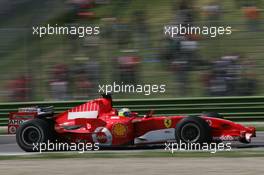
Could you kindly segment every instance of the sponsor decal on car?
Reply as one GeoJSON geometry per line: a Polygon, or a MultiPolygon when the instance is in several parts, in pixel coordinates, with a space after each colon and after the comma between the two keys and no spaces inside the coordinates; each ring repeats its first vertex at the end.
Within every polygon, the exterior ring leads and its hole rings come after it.
{"type": "Polygon", "coordinates": [[[112,133],[117,137],[125,137],[127,134],[127,126],[121,123],[116,123],[118,124],[114,124],[112,128],[112,133]]]}
{"type": "Polygon", "coordinates": [[[168,118],[167,117],[164,121],[164,124],[166,128],[170,128],[172,124],[172,120],[168,118]]]}
{"type": "Polygon", "coordinates": [[[211,125],[212,127],[212,121],[210,120],[206,120],[206,121],[210,127],[211,125]]]}
{"type": "Polygon", "coordinates": [[[17,129],[18,128],[14,126],[10,126],[8,129],[9,133],[11,134],[15,134],[17,129]]]}
{"type": "Polygon", "coordinates": [[[107,137],[105,133],[103,132],[98,132],[97,134],[96,132],[96,137],[98,142],[101,143],[106,143],[107,141],[107,137]]]}
{"type": "Polygon", "coordinates": [[[239,137],[237,136],[226,135],[222,135],[219,137],[213,137],[213,140],[222,141],[235,141],[239,140],[239,137]]]}
{"type": "Polygon", "coordinates": [[[111,133],[107,128],[103,127],[99,127],[97,128],[96,128],[92,135],[93,140],[95,143],[99,143],[101,145],[111,145],[112,143],[112,135],[111,133]]]}
{"type": "Polygon", "coordinates": [[[20,120],[12,119],[14,120],[9,120],[9,125],[19,125],[28,120],[20,120]]]}

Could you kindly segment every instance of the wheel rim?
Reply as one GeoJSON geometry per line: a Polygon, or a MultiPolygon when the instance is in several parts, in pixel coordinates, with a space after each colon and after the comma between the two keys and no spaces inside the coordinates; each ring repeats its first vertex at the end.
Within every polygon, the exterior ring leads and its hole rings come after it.
{"type": "Polygon", "coordinates": [[[196,124],[192,123],[187,123],[189,124],[184,125],[181,130],[181,139],[185,142],[190,143],[197,142],[199,140],[200,136],[200,130],[198,126],[196,124]]]}
{"type": "Polygon", "coordinates": [[[41,139],[41,133],[39,129],[37,127],[33,126],[28,126],[30,127],[26,127],[23,131],[21,135],[23,142],[27,145],[28,145],[32,146],[34,142],[35,143],[39,143],[41,139]]]}

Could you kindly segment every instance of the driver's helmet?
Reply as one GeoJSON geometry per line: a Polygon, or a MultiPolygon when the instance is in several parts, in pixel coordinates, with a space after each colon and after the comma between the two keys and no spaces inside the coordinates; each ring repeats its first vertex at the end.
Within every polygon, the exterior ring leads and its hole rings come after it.
{"type": "Polygon", "coordinates": [[[131,113],[130,109],[128,108],[123,108],[119,110],[118,113],[119,116],[130,117],[131,113]]]}

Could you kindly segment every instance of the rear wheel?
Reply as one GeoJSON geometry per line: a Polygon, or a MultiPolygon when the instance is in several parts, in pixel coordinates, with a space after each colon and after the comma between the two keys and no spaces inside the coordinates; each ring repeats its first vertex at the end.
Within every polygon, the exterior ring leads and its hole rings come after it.
{"type": "Polygon", "coordinates": [[[202,143],[207,142],[205,143],[211,142],[211,133],[210,128],[207,122],[202,119],[203,118],[197,117],[189,117],[182,119],[176,126],[175,135],[176,139],[178,142],[181,141],[185,143],[202,143]]]}
{"type": "Polygon", "coordinates": [[[38,119],[35,119],[28,121],[21,124],[17,131],[16,136],[16,140],[18,144],[24,151],[31,152],[38,151],[34,145],[41,143],[45,143],[53,138],[53,135],[52,128],[46,120],[38,119]]]}

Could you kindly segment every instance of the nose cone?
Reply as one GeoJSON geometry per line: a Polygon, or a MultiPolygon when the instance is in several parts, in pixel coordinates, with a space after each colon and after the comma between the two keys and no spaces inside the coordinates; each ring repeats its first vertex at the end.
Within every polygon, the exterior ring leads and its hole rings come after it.
{"type": "Polygon", "coordinates": [[[255,127],[245,127],[246,131],[242,131],[240,135],[241,135],[240,137],[240,141],[243,143],[249,143],[251,142],[251,138],[254,137],[256,137],[256,131],[255,127]]]}
{"type": "Polygon", "coordinates": [[[248,130],[248,132],[252,134],[252,137],[256,137],[256,128],[254,127],[248,127],[249,132],[248,130]]]}

